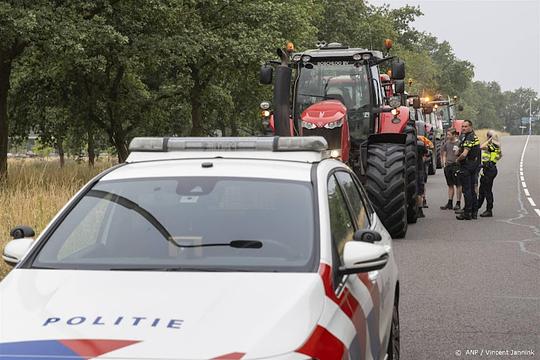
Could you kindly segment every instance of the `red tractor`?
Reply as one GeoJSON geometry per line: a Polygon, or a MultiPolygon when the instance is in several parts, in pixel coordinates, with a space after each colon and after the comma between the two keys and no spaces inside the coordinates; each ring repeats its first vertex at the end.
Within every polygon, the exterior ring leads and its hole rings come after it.
{"type": "Polygon", "coordinates": [[[321,43],[317,49],[296,53],[277,50],[281,61],[269,61],[261,69],[260,83],[269,84],[274,80],[273,113],[267,108],[267,122],[274,134],[282,136],[323,136],[327,141],[332,154],[348,164],[366,185],[366,189],[381,220],[392,236],[398,238],[405,236],[408,222],[416,222],[416,184],[411,173],[416,174],[416,134],[414,124],[409,122],[409,109],[405,106],[404,83],[405,70],[403,61],[392,62],[392,78],[381,77],[379,65],[394,58],[386,57],[379,51],[348,47],[337,43],[321,43]]]}

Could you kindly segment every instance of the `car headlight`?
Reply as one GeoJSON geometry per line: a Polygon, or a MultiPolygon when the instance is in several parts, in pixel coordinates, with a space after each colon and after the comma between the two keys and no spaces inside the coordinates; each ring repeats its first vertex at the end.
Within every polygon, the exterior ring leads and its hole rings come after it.
{"type": "Polygon", "coordinates": [[[317,126],[315,124],[308,122],[302,121],[302,127],[306,129],[315,129],[317,126]]]}
{"type": "Polygon", "coordinates": [[[343,118],[339,120],[336,120],[338,121],[328,123],[324,125],[325,128],[332,129],[339,127],[343,125],[343,118]]]}

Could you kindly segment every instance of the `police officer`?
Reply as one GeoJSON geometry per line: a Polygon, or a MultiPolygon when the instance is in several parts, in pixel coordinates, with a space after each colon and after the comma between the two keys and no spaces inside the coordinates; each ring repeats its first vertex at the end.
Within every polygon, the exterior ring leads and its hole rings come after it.
{"type": "Polygon", "coordinates": [[[466,220],[477,219],[478,205],[478,200],[475,191],[475,181],[474,179],[481,162],[481,156],[480,143],[478,138],[474,132],[471,120],[465,120],[462,125],[463,140],[460,143],[458,151],[459,155],[456,160],[460,165],[459,178],[462,186],[462,190],[465,202],[463,213],[456,216],[457,220],[466,220]]]}
{"type": "Polygon", "coordinates": [[[494,178],[496,177],[498,172],[497,169],[496,164],[502,155],[500,144],[498,140],[498,137],[492,129],[487,132],[487,141],[481,145],[482,153],[482,167],[480,181],[478,204],[478,208],[481,208],[485,199],[487,203],[486,211],[479,215],[482,217],[492,217],[493,215],[492,211],[493,207],[493,194],[492,190],[494,178]]]}

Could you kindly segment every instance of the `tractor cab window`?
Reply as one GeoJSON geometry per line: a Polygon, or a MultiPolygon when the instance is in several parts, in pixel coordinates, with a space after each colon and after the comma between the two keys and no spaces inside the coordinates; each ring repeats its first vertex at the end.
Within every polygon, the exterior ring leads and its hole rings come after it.
{"type": "Polygon", "coordinates": [[[310,63],[310,67],[302,66],[298,69],[298,75],[295,87],[295,118],[299,118],[303,111],[311,105],[324,100],[335,99],[340,101],[347,107],[348,111],[357,111],[362,108],[367,109],[370,102],[368,80],[365,66],[358,66],[354,62],[344,61],[322,61],[310,63]]]}
{"type": "Polygon", "coordinates": [[[409,114],[410,118],[412,121],[416,121],[417,120],[416,117],[416,109],[413,107],[409,107],[409,114]]]}
{"type": "Polygon", "coordinates": [[[441,109],[439,114],[442,120],[442,124],[444,128],[450,127],[451,120],[450,117],[450,108],[448,107],[444,107],[446,108],[441,109]]]}

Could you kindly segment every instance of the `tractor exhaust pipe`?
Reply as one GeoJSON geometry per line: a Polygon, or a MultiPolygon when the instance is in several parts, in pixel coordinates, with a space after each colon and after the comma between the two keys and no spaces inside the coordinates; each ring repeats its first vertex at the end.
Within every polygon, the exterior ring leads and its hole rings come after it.
{"type": "Polygon", "coordinates": [[[278,136],[292,136],[291,130],[290,111],[290,87],[292,75],[292,70],[289,66],[289,58],[287,53],[282,49],[277,49],[277,53],[282,63],[276,67],[275,74],[273,101],[274,105],[274,122],[275,134],[278,136]]]}
{"type": "Polygon", "coordinates": [[[290,125],[290,105],[289,101],[290,95],[290,86],[292,74],[292,69],[285,65],[278,65],[275,71],[274,96],[273,95],[274,111],[274,120],[275,134],[278,136],[291,136],[290,125]]]}

